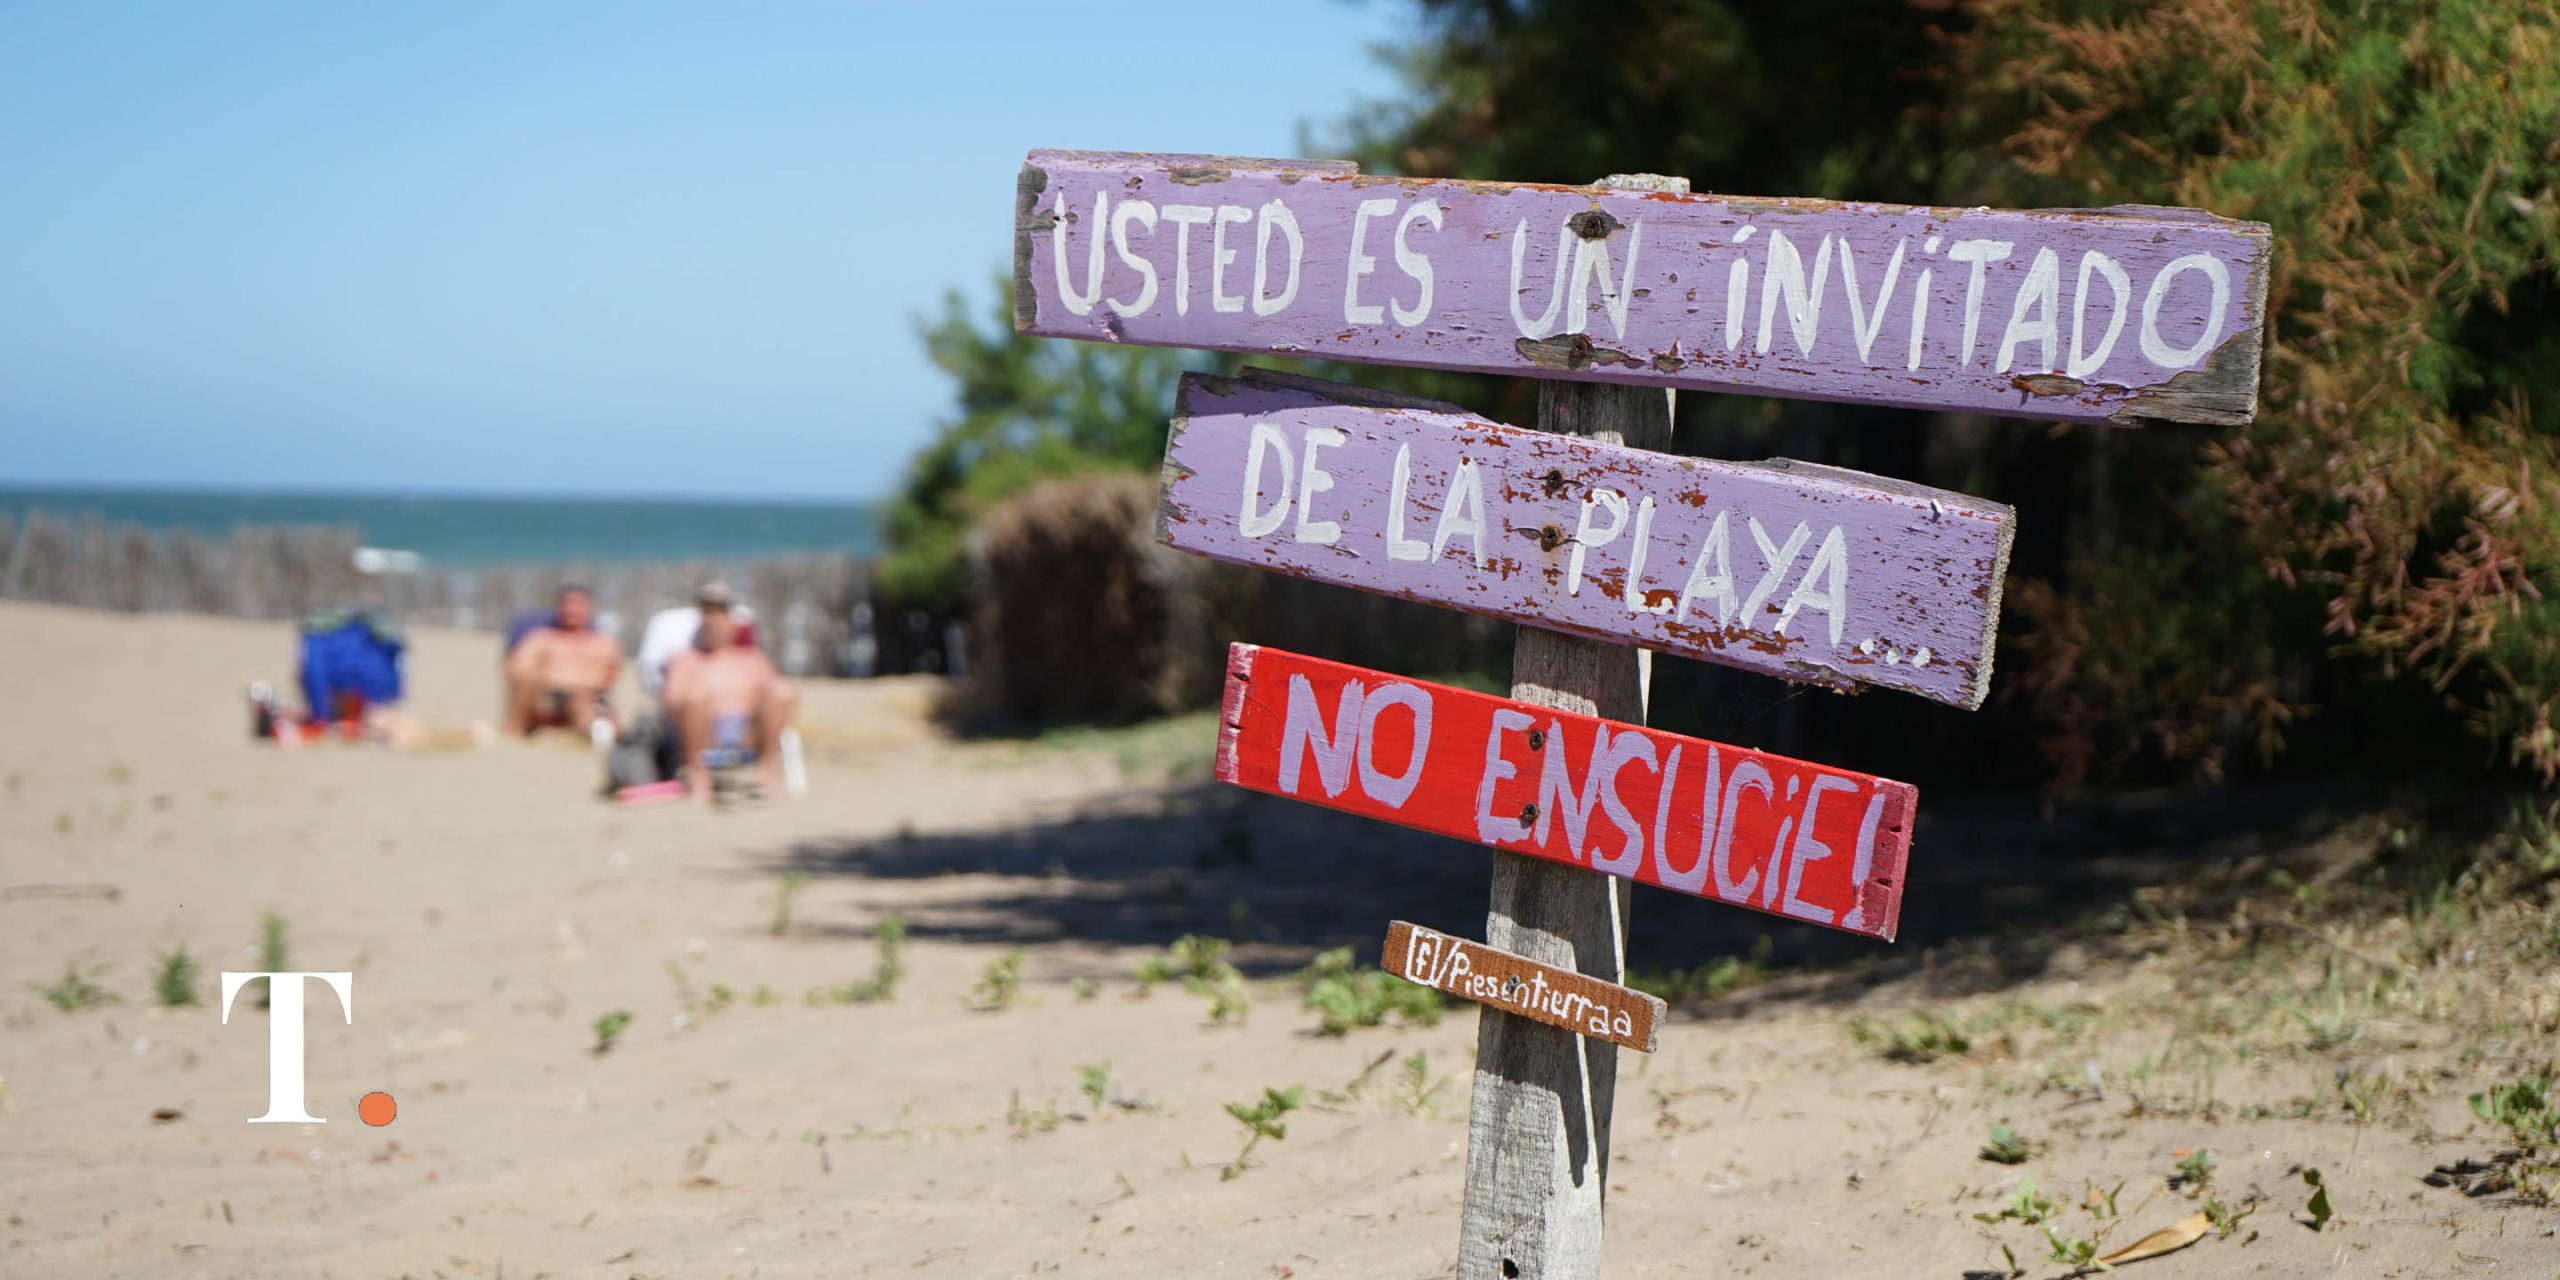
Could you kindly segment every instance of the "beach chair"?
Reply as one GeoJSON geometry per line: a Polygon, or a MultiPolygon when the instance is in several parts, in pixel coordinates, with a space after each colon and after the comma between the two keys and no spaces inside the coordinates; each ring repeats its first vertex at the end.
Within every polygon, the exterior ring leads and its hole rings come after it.
{"type": "Polygon", "coordinates": [[[402,661],[406,643],[399,625],[370,611],[335,608],[316,611],[304,618],[299,633],[298,678],[311,721],[361,726],[366,708],[398,704],[403,695],[402,661]]]}

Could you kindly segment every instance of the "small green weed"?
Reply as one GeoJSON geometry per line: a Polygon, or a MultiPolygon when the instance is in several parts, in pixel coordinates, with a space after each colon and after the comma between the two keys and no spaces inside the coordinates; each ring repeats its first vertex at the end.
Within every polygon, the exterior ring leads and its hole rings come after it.
{"type": "Polygon", "coordinates": [[[1303,1085],[1294,1085],[1284,1090],[1265,1087],[1263,1098],[1253,1103],[1229,1103],[1224,1110],[1248,1128],[1248,1137],[1237,1156],[1221,1170],[1221,1181],[1231,1180],[1245,1171],[1247,1158],[1258,1143],[1265,1138],[1277,1141],[1285,1139],[1286,1127],[1282,1117],[1302,1104],[1303,1085]]]}
{"type": "Polygon", "coordinates": [[[1008,1008],[1020,1000],[1022,949],[1013,948],[990,962],[972,987],[971,1006],[975,1011],[992,1012],[1008,1008]]]}
{"type": "Polygon", "coordinates": [[[1079,1090],[1086,1098],[1094,1114],[1100,1116],[1110,1089],[1110,1064],[1108,1060],[1084,1065],[1079,1070],[1080,1079],[1079,1090]]]}
{"type": "Polygon", "coordinates": [[[1183,935],[1161,953],[1144,958],[1135,973],[1140,996],[1148,995],[1155,984],[1174,981],[1208,1003],[1208,1014],[1213,1024],[1242,1023],[1250,1010],[1250,992],[1243,976],[1227,959],[1233,944],[1228,939],[1199,935],[1183,935]]]}
{"type": "Polygon", "coordinates": [[[793,896],[808,883],[809,877],[805,871],[794,869],[781,873],[776,887],[774,915],[768,927],[769,936],[783,937],[790,929],[793,896]]]}
{"type": "Polygon", "coordinates": [[[2204,1211],[2217,1234],[2218,1238],[2227,1238],[2243,1224],[2253,1211],[2252,1207],[2246,1203],[2235,1206],[2216,1198],[2206,1200],[2204,1211]]]}
{"type": "Polygon", "coordinates": [[[2560,1107],[2554,1107],[2546,1080],[2536,1077],[2529,1077],[2492,1086],[2485,1092],[2468,1096],[2469,1106],[2481,1119],[2507,1128],[2515,1145],[2524,1149],[2560,1148],[2560,1107]]]}
{"type": "Polygon", "coordinates": [[[72,1013],[116,1002],[116,997],[95,981],[96,976],[104,971],[104,966],[96,966],[84,973],[67,961],[62,978],[52,983],[30,982],[29,988],[62,1013],[72,1013]]]}
{"type": "Polygon", "coordinates": [[[630,1011],[617,1009],[600,1016],[591,1024],[595,1039],[591,1052],[600,1056],[610,1051],[633,1020],[630,1011]]]}
{"type": "Polygon", "coordinates": [[[1391,1013],[1407,1026],[1435,1026],[1445,1010],[1441,993],[1380,970],[1355,968],[1353,949],[1347,946],[1324,951],[1294,977],[1303,994],[1302,1007],[1319,1013],[1321,1034],[1341,1037],[1354,1028],[1380,1026],[1391,1013]]]}
{"type": "Polygon", "coordinates": [[[828,991],[829,997],[839,1003],[866,1003],[890,1000],[894,997],[894,988],[907,971],[902,955],[903,946],[907,937],[907,922],[901,913],[890,913],[879,925],[875,936],[877,955],[874,974],[868,979],[838,985],[828,991]]]}
{"type": "Polygon", "coordinates": [[[154,979],[155,996],[163,1007],[191,1006],[200,1003],[196,987],[199,974],[199,963],[181,943],[174,951],[160,955],[154,979]]]}
{"type": "Polygon", "coordinates": [[[2048,1260],[2072,1267],[2075,1274],[2104,1268],[2096,1261],[2099,1247],[2098,1241],[2090,1238],[2067,1237],[2059,1234],[2050,1226],[2043,1229],[2051,1250],[2048,1260]]]}
{"type": "Polygon", "coordinates": [[[2379,1103],[2388,1097],[2388,1083],[2384,1078],[2352,1072],[2342,1067],[2334,1075],[2333,1082],[2341,1104],[2357,1123],[2369,1123],[2374,1119],[2379,1103]]]}
{"type": "Polygon", "coordinates": [[[2215,1162],[2208,1149],[2199,1148],[2174,1164],[2174,1170],[2168,1180],[2171,1190],[2191,1187],[2199,1189],[2209,1186],[2215,1162]]]}
{"type": "Polygon", "coordinates": [[[1059,1128],[1063,1120],[1053,1101],[1038,1111],[1026,1110],[1021,1106],[1018,1089],[1012,1093],[1008,1111],[1008,1123],[1013,1129],[1015,1138],[1027,1138],[1033,1133],[1050,1133],[1059,1128]]]}
{"type": "Polygon", "coordinates": [[[1875,1023],[1863,1018],[1852,1019],[1851,1031],[1857,1042],[1875,1052],[1886,1061],[1911,1065],[1925,1064],[1944,1056],[1964,1054],[1972,1049],[1972,1041],[1951,1020],[1927,1013],[1912,1013],[1899,1026],[1875,1023]]]}
{"type": "Polygon", "coordinates": [[[2000,1164],[2015,1165],[2026,1163],[2032,1154],[2029,1145],[2009,1124],[1998,1124],[1989,1129],[1988,1139],[1978,1153],[1980,1159],[2000,1164]]]}
{"type": "Polygon", "coordinates": [[[1996,1212],[1974,1214],[1977,1221],[1993,1225],[2012,1219],[2029,1226],[2040,1225],[2052,1218],[2060,1208],[2057,1202],[2041,1193],[2032,1176],[2023,1176],[2007,1204],[1996,1212]]]}
{"type": "Polygon", "coordinates": [[[2121,1181],[2112,1188],[2105,1188],[2093,1182],[2087,1184],[2081,1202],[2082,1207],[2095,1219],[2102,1221],[2120,1217],[2117,1199],[2125,1184],[2121,1181]]]}

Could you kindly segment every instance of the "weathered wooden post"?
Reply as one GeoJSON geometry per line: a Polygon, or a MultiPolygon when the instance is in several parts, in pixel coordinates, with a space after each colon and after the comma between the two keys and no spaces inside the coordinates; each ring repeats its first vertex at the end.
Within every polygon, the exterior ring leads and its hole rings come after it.
{"type": "Polygon", "coordinates": [[[1495,851],[1486,946],[1394,923],[1383,963],[1394,973],[1482,1004],[1459,1273],[1466,1280],[1577,1280],[1597,1274],[1617,1046],[1650,1049],[1661,1004],[1621,986],[1629,880],[1886,941],[1894,936],[1916,796],[1906,784],[1644,728],[1643,648],[1833,687],[1880,685],[1972,710],[1986,697],[2012,524],[2009,508],[1944,490],[1788,460],[1743,463],[1669,457],[1669,388],[1827,399],[2090,423],[2243,422],[2253,415],[2269,229],[2188,210],[1997,211],[1690,195],[1678,179],[1622,178],[1587,187],[1370,177],[1343,163],[1035,150],[1016,189],[1015,323],[1026,334],[1458,369],[1541,378],[1537,431],[1502,425],[1441,403],[1267,372],[1186,377],[1168,439],[1156,533],[1183,551],[1519,622],[1512,697],[1496,698],[1240,643],[1231,652],[1216,774],[1238,785],[1469,840],[1495,851]]]}
{"type": "MultiPolygon", "coordinates": [[[[1567,1280],[1598,1275],[1618,1046],[1489,1006],[1479,1017],[1479,1040],[1471,1103],[1459,1276],[1567,1280]]],[[[1493,947],[1621,984],[1632,882],[1585,869],[1498,850],[1493,856],[1486,942],[1493,947]]],[[[1645,723],[1646,703],[1640,650],[1521,625],[1515,640],[1511,695],[1520,701],[1631,724],[1645,723]]],[[[1656,452],[1670,448],[1675,391],[1608,384],[1540,381],[1537,428],[1656,452]]],[[[1688,191],[1687,180],[1641,175],[1612,177],[1600,185],[1621,189],[1688,191]]],[[[1575,231],[1599,233],[1610,229],[1587,224],[1575,231]]]]}

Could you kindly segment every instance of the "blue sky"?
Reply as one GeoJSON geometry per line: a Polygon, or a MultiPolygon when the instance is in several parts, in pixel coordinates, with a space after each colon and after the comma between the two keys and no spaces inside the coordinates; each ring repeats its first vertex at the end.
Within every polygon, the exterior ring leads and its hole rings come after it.
{"type": "Polygon", "coordinates": [[[1408,12],[1397,2],[1102,3],[0,7],[0,483],[94,483],[272,488],[869,497],[888,491],[948,400],[948,384],[923,358],[912,323],[955,284],[979,300],[1009,256],[1012,179],[1031,146],[1297,155],[1300,125],[1326,126],[1396,85],[1370,48],[1407,31],[1408,12]]]}

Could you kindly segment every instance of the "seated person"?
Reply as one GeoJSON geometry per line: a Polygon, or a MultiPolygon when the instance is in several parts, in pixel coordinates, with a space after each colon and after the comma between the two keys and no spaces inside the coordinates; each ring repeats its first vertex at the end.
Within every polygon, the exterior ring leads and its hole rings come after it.
{"type": "Polygon", "coordinates": [[[781,737],[796,707],[796,691],[761,650],[740,645],[729,590],[717,582],[705,585],[697,601],[701,621],[693,647],[674,656],[666,670],[663,701],[677,741],[682,781],[706,801],[712,797],[710,769],[753,762],[767,791],[782,783],[781,737]]]}
{"type": "Polygon", "coordinates": [[[597,724],[616,727],[608,697],[620,671],[621,653],[617,642],[593,628],[594,606],[589,591],[572,585],[559,591],[551,624],[532,628],[507,653],[503,664],[508,690],[504,724],[507,732],[525,736],[542,727],[564,727],[593,735],[597,724]]]}
{"type": "MultiPolygon", "coordinates": [[[[666,669],[677,655],[697,647],[701,611],[697,605],[687,604],[658,611],[644,625],[633,665],[643,691],[653,698],[662,698],[666,669]]],[[[732,597],[728,612],[737,629],[735,643],[740,647],[755,648],[755,615],[746,602],[732,597]]]]}

